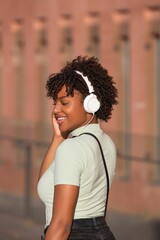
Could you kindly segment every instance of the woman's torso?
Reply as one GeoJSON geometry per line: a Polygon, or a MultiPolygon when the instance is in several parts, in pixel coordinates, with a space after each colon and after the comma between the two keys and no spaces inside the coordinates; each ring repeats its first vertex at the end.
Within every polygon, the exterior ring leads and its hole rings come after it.
{"type": "Polygon", "coordinates": [[[81,135],[82,133],[89,132],[95,135],[99,140],[101,144],[105,158],[109,175],[109,184],[111,185],[115,172],[116,159],[116,155],[115,146],[110,137],[107,135],[100,129],[99,124],[90,124],[90,125],[77,129],[71,133],[68,139],[67,139],[58,147],[55,158],[51,165],[43,175],[40,180],[38,184],[38,192],[40,197],[45,204],[46,210],[46,225],[49,225],[52,215],[52,211],[54,188],[55,184],[63,184],[76,185],[80,187],[79,194],[74,216],[74,219],[81,218],[86,218],[100,216],[104,215],[105,206],[107,190],[106,176],[103,163],[102,158],[98,144],[96,140],[91,136],[85,134],[81,135]]]}

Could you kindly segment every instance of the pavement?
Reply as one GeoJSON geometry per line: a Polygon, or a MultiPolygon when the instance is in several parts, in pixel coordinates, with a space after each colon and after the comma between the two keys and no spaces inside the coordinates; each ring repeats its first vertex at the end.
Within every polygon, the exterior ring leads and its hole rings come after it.
{"type": "MultiPolygon", "coordinates": [[[[131,216],[118,213],[108,212],[107,218],[108,224],[113,232],[117,240],[160,240],[160,220],[143,219],[142,217],[138,216],[131,216]]],[[[13,214],[5,213],[7,212],[0,211],[0,240],[40,240],[40,236],[43,230],[43,225],[42,220],[38,221],[13,214]]]]}
{"type": "Polygon", "coordinates": [[[8,214],[6,213],[0,213],[0,240],[40,240],[40,236],[42,229],[42,228],[41,224],[34,221],[30,219],[26,219],[22,217],[8,214]]]}

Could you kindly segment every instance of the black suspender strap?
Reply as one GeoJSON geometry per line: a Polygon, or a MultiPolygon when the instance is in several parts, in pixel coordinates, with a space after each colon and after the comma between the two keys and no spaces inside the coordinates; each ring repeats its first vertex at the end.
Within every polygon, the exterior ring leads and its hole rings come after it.
{"type": "Polygon", "coordinates": [[[105,208],[104,217],[106,214],[107,208],[109,193],[109,176],[107,167],[105,159],[103,152],[102,147],[99,140],[98,139],[94,134],[86,132],[87,133],[83,133],[78,136],[85,134],[89,135],[95,138],[99,146],[102,157],[103,162],[106,175],[107,183],[107,191],[106,204],[105,208]]]}

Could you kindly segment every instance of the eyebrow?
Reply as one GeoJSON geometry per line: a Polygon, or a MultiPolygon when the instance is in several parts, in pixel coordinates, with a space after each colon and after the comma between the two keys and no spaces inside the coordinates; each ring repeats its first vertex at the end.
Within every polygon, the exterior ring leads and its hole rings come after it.
{"type": "MultiPolygon", "coordinates": [[[[71,95],[65,95],[58,98],[58,96],[56,100],[61,100],[62,99],[71,97],[71,95]]],[[[75,94],[79,94],[76,90],[74,93],[75,94]]]]}
{"type": "Polygon", "coordinates": [[[70,97],[67,95],[57,98],[59,100],[70,97]]]}

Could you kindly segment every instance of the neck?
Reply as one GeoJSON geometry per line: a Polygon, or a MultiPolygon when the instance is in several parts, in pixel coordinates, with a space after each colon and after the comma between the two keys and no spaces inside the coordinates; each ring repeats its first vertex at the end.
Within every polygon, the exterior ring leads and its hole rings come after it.
{"type": "Polygon", "coordinates": [[[86,125],[93,124],[94,123],[98,123],[98,121],[95,115],[96,114],[88,114],[88,119],[86,125]]]}

